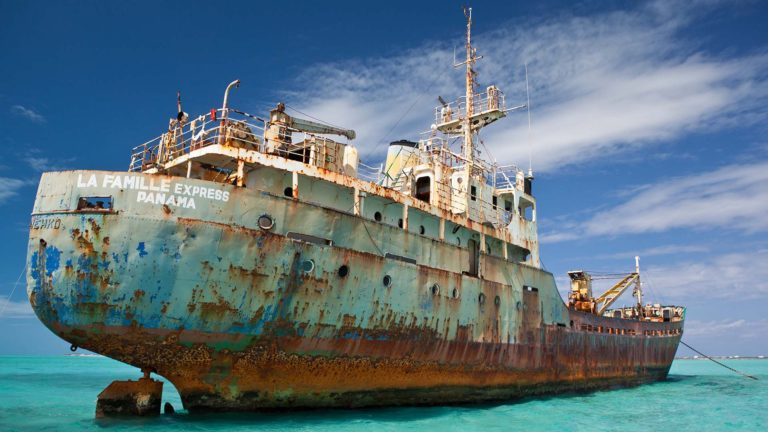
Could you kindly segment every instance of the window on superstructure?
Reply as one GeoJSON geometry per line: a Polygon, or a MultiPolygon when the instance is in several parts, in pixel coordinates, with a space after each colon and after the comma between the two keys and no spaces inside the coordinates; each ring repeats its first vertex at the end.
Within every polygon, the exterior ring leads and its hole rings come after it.
{"type": "Polygon", "coordinates": [[[470,185],[470,193],[471,199],[472,201],[476,201],[477,195],[477,191],[476,186],[472,185],[471,187],[470,185]]]}
{"type": "Polygon", "coordinates": [[[498,197],[494,195],[492,198],[492,204],[493,210],[497,210],[498,198],[498,197]]]}
{"type": "Polygon", "coordinates": [[[520,200],[518,211],[519,215],[523,218],[528,221],[532,221],[535,219],[534,212],[534,205],[533,203],[523,199],[520,200]]]}
{"type": "Polygon", "coordinates": [[[431,184],[431,180],[429,176],[420,177],[416,180],[415,191],[415,198],[423,201],[429,203],[430,201],[431,184]]]}

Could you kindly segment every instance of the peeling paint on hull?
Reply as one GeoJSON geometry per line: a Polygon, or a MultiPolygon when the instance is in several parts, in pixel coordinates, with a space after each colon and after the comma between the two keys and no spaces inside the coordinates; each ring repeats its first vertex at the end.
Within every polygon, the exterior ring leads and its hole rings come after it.
{"type": "MultiPolygon", "coordinates": [[[[652,323],[602,317],[566,309],[558,293],[552,275],[537,268],[483,256],[483,279],[460,274],[460,249],[383,224],[361,222],[359,217],[255,190],[215,184],[233,197],[227,202],[198,203],[194,210],[138,202],[137,191],[75,186],[83,172],[49,173],[42,178],[31,226],[28,256],[28,294],[36,314],[53,332],[73,344],[162,375],[176,386],[188,410],[242,410],[479,402],[540,394],[638,384],[666,377],[681,336],[683,322],[652,323]],[[117,211],[72,212],[80,194],[113,197],[117,211]],[[397,247],[403,255],[425,257],[418,265],[380,256],[375,249],[393,250],[397,247]],[[292,240],[287,234],[298,232],[331,241],[332,245],[292,240]],[[630,329],[634,334],[612,334],[583,331],[582,326],[630,329]],[[258,229],[257,218],[264,213],[272,216],[276,225],[268,230],[258,229]],[[382,242],[374,248],[365,229],[382,242]],[[523,291],[523,285],[538,287],[535,293],[523,291]],[[386,274],[392,279],[388,287],[381,280],[386,274]],[[340,266],[348,267],[348,275],[340,276],[340,266]]],[[[211,182],[183,179],[186,183],[210,188],[211,182]]]]}

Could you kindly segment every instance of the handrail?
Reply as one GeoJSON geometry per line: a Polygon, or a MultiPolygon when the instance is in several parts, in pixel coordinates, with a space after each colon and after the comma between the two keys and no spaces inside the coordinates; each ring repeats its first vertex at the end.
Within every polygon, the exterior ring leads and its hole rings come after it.
{"type": "Polygon", "coordinates": [[[325,168],[343,161],[342,145],[329,145],[336,142],[327,138],[280,125],[280,133],[276,138],[267,138],[266,132],[268,124],[265,120],[247,113],[232,109],[214,109],[207,115],[202,115],[184,123],[171,120],[167,132],[132,149],[129,171],[140,172],[150,169],[159,168],[181,156],[210,145],[226,143],[240,147],[252,149],[264,153],[276,154],[289,159],[298,160],[325,168]],[[280,139],[291,135],[293,139],[280,139]]]}
{"type": "MultiPolygon", "coordinates": [[[[485,92],[475,93],[472,100],[473,113],[478,114],[483,112],[499,110],[500,111],[506,111],[505,95],[497,87],[489,87],[485,92]]],[[[455,121],[466,115],[467,109],[467,105],[466,96],[462,96],[453,101],[446,104],[435,108],[435,124],[439,125],[455,121]]]]}

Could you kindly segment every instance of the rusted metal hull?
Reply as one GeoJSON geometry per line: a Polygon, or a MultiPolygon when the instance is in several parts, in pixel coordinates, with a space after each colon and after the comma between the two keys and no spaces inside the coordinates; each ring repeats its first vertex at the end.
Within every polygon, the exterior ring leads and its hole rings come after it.
{"type": "MultiPolygon", "coordinates": [[[[567,310],[558,293],[552,275],[537,268],[484,256],[481,262],[483,279],[460,274],[461,251],[388,225],[362,222],[358,217],[266,192],[216,184],[216,192],[203,192],[194,209],[141,200],[142,187],[111,187],[107,176],[121,173],[71,172],[43,175],[30,229],[28,292],[35,313],[54,333],[75,345],[160,374],[173,382],[188,410],[244,410],[478,402],[549,393],[636,384],[666,378],[682,332],[682,322],[657,323],[608,318],[567,310]],[[76,203],[81,195],[114,197],[114,211],[78,211],[76,203]],[[415,264],[381,256],[372,250],[395,248],[426,259],[415,264]],[[329,241],[332,245],[289,238],[298,232],[329,241]],[[266,213],[274,219],[274,227],[259,229],[256,219],[266,213]],[[349,274],[341,275],[340,267],[346,266],[349,274]]],[[[138,184],[196,187],[211,187],[211,182],[133,174],[138,184]]]]}

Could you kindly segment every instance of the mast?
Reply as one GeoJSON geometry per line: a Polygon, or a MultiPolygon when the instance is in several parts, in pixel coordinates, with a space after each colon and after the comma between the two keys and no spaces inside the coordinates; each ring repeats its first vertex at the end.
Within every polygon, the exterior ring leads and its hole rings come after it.
{"type": "Polygon", "coordinates": [[[472,8],[465,8],[465,14],[467,21],[466,50],[466,109],[464,123],[464,156],[471,163],[473,160],[473,148],[471,124],[470,120],[474,109],[473,105],[474,93],[474,72],[471,65],[474,63],[473,50],[471,44],[471,28],[472,20],[471,16],[472,8]]]}
{"type": "Polygon", "coordinates": [[[642,284],[640,278],[640,273],[639,256],[635,256],[635,260],[636,266],[635,273],[637,274],[636,285],[633,293],[637,298],[637,303],[638,311],[642,311],[642,284]]]}
{"type": "Polygon", "coordinates": [[[464,146],[464,156],[467,160],[470,166],[474,158],[473,139],[473,132],[471,122],[471,118],[474,113],[474,97],[475,73],[473,66],[476,61],[481,58],[476,56],[476,49],[472,47],[471,43],[472,7],[463,9],[467,20],[466,47],[466,60],[462,63],[455,65],[457,67],[462,65],[466,65],[466,103],[465,116],[463,120],[464,146]]]}

